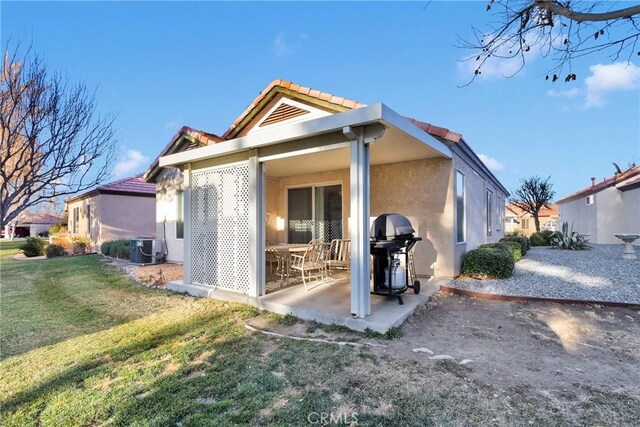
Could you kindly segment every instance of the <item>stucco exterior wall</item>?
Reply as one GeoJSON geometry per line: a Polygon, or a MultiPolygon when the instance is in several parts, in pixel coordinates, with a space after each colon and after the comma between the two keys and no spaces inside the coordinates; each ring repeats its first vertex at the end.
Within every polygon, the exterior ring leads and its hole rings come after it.
{"type": "Polygon", "coordinates": [[[184,258],[184,247],[182,238],[178,239],[177,234],[178,200],[178,191],[182,190],[183,182],[183,175],[181,171],[177,169],[165,168],[158,176],[156,180],[156,195],[155,236],[159,239],[165,239],[167,252],[167,260],[173,262],[183,262],[184,258]]]}
{"type": "MultiPolygon", "coordinates": [[[[495,187],[488,179],[478,172],[454,152],[453,160],[452,177],[452,190],[455,195],[455,175],[457,170],[465,175],[465,187],[464,191],[465,199],[465,242],[455,243],[453,260],[454,264],[453,272],[455,276],[459,274],[461,267],[463,255],[481,244],[496,242],[504,236],[503,217],[505,199],[507,194],[495,187]],[[487,235],[486,194],[487,189],[493,192],[493,206],[491,210],[493,229],[490,236],[487,235]]],[[[455,206],[452,199],[451,205],[455,206]]],[[[455,225],[455,220],[451,222],[455,225]]]]}
{"type": "Polygon", "coordinates": [[[135,237],[155,237],[156,227],[155,221],[156,213],[156,208],[155,197],[150,197],[130,196],[107,194],[101,194],[100,225],[100,243],[108,240],[129,239],[135,237]]]}
{"type": "Polygon", "coordinates": [[[574,231],[588,235],[592,243],[598,243],[598,236],[597,223],[599,194],[593,195],[594,200],[593,204],[587,205],[586,197],[559,204],[559,228],[563,222],[567,222],[569,226],[573,226],[574,231]]]}
{"type": "MultiPolygon", "coordinates": [[[[627,233],[640,233],[640,187],[635,189],[626,191],[622,193],[622,196],[624,208],[624,219],[622,232],[627,233]]],[[[636,244],[640,245],[640,241],[635,241],[636,244]]]]}
{"type": "Polygon", "coordinates": [[[614,187],[610,187],[600,191],[597,195],[597,241],[594,243],[603,244],[616,244],[621,242],[614,235],[621,232],[625,224],[624,216],[625,212],[623,201],[622,192],[614,187]]]}
{"type": "Polygon", "coordinates": [[[451,277],[455,275],[453,259],[454,226],[453,187],[450,159],[426,159],[392,164],[372,166],[371,171],[371,195],[370,210],[372,219],[383,213],[398,213],[408,217],[417,233],[423,240],[416,245],[414,255],[417,275],[451,277]]]}
{"type": "Polygon", "coordinates": [[[102,205],[102,195],[99,194],[91,197],[75,201],[67,205],[68,215],[68,227],[69,233],[73,236],[90,237],[93,246],[93,250],[98,251],[101,243],[110,239],[104,239],[102,235],[101,217],[102,205]],[[74,208],[79,208],[79,217],[77,225],[77,232],[74,233],[74,208]],[[89,232],[89,227],[88,206],[91,205],[92,213],[92,223],[91,232],[89,232]]]}

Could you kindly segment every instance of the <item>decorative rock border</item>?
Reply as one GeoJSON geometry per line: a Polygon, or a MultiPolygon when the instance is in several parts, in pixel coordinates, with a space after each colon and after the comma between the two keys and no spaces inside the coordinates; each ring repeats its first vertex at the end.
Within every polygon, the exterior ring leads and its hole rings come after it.
{"type": "Polygon", "coordinates": [[[439,287],[441,292],[482,299],[498,301],[523,302],[549,302],[567,304],[589,304],[607,306],[611,307],[640,308],[640,304],[604,301],[588,300],[581,300],[539,297],[522,296],[498,294],[494,294],[467,290],[443,285],[439,287]]]}

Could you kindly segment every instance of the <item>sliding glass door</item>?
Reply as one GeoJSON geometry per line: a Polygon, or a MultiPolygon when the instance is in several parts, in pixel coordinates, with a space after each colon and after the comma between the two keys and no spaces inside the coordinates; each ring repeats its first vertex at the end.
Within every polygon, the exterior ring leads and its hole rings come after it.
{"type": "Polygon", "coordinates": [[[342,186],[338,185],[332,185],[315,186],[300,188],[292,188],[288,190],[288,243],[307,243],[314,238],[329,242],[334,239],[342,238],[342,186]]]}

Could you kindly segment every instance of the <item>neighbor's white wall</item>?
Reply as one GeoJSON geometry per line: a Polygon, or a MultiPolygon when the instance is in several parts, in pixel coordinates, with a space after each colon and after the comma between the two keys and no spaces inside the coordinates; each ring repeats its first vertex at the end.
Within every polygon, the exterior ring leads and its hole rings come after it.
{"type": "MultiPolygon", "coordinates": [[[[622,192],[622,196],[624,208],[624,218],[623,233],[640,233],[640,188],[622,192]]],[[[636,241],[636,244],[640,244],[640,241],[636,241]]]]}
{"type": "Polygon", "coordinates": [[[598,213],[598,206],[600,193],[593,195],[594,203],[587,206],[587,197],[582,197],[575,200],[563,203],[558,205],[559,209],[559,218],[558,222],[560,228],[563,222],[567,222],[571,228],[573,224],[573,230],[579,233],[587,235],[592,243],[597,243],[598,237],[597,221],[598,213]]]}
{"type": "Polygon", "coordinates": [[[168,254],[168,261],[177,262],[184,262],[184,250],[183,239],[176,238],[176,221],[178,212],[177,199],[177,192],[182,189],[183,183],[183,174],[179,169],[166,168],[160,172],[156,180],[156,199],[155,234],[158,239],[163,239],[166,229],[166,242],[168,254]]]}
{"type": "Polygon", "coordinates": [[[622,233],[625,224],[624,217],[624,208],[622,196],[623,193],[613,186],[600,191],[597,195],[598,200],[597,205],[597,240],[593,243],[604,244],[617,244],[621,241],[615,237],[615,234],[622,233]]]}

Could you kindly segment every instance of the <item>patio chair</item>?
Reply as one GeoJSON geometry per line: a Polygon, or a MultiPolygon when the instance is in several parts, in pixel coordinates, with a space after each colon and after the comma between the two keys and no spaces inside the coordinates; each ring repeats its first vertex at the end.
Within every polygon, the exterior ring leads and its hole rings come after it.
{"type": "Polygon", "coordinates": [[[328,272],[329,277],[331,277],[331,271],[335,268],[348,270],[347,271],[350,276],[350,240],[346,239],[335,239],[331,241],[327,259],[325,262],[328,272]]]}
{"type": "Polygon", "coordinates": [[[291,256],[291,270],[298,271],[301,273],[304,287],[308,292],[308,282],[312,280],[322,281],[324,282],[326,278],[326,267],[325,263],[326,255],[326,246],[322,240],[318,239],[314,239],[309,244],[303,255],[293,254],[291,256]]]}

